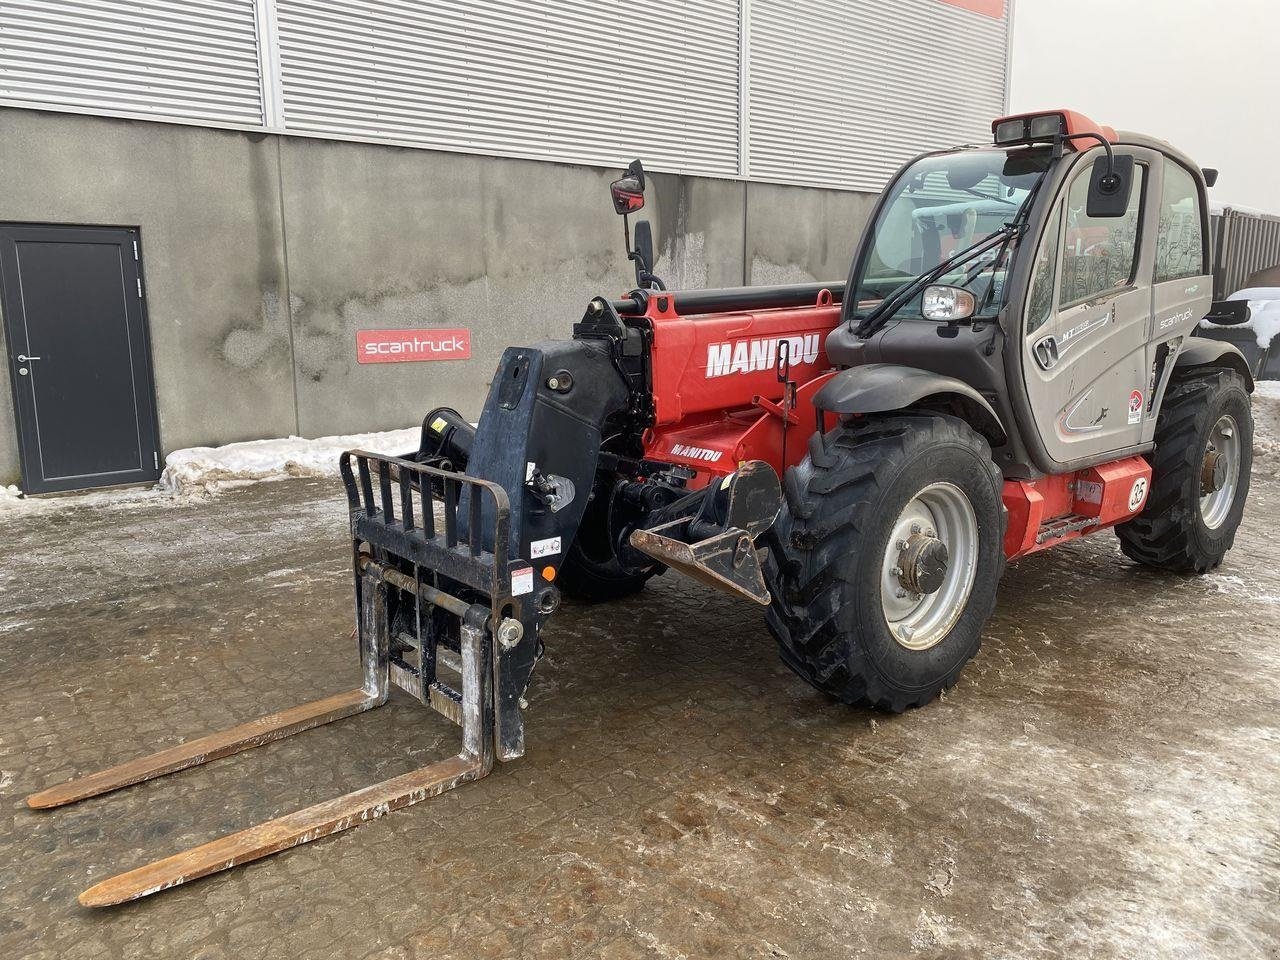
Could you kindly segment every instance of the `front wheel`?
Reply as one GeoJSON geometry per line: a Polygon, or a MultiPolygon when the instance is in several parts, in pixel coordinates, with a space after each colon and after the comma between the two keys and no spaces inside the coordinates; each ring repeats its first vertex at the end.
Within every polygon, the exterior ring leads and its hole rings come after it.
{"type": "Polygon", "coordinates": [[[991,614],[1003,565],[1004,510],[1001,499],[1002,478],[985,440],[964,422],[945,415],[905,414],[861,421],[812,438],[808,458],[787,473],[784,505],[775,526],[774,546],[765,567],[773,599],[766,619],[779,644],[782,659],[810,684],[842,701],[898,712],[927,703],[956,681],[962,668],[978,651],[982,629],[991,614]]]}

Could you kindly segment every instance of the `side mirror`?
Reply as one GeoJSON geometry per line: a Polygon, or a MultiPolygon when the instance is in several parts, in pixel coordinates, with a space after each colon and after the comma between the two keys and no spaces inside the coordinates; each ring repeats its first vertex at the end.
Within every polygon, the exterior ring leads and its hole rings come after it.
{"type": "Polygon", "coordinates": [[[1115,155],[1110,165],[1101,159],[1095,160],[1091,174],[1085,214],[1091,218],[1116,218],[1124,216],[1128,210],[1133,180],[1133,156],[1115,155]]]}
{"type": "MultiPolygon", "coordinates": [[[[638,278],[651,274],[656,264],[651,228],[649,220],[641,220],[635,224],[634,239],[634,255],[637,260],[637,272],[638,278]]],[[[640,282],[643,286],[643,278],[640,282]]]]}
{"type": "Polygon", "coordinates": [[[1214,168],[1202,168],[1202,173],[1206,187],[1211,188],[1215,186],[1219,173],[1218,169],[1214,168]]]}
{"type": "Polygon", "coordinates": [[[610,188],[615,212],[620,215],[635,213],[644,207],[645,176],[641,161],[637,159],[628,166],[623,177],[611,183],[610,188]]]}
{"type": "Polygon", "coordinates": [[[1210,311],[1203,319],[1216,325],[1227,326],[1238,325],[1248,322],[1251,317],[1251,310],[1247,300],[1234,300],[1230,301],[1213,301],[1210,311]]]}

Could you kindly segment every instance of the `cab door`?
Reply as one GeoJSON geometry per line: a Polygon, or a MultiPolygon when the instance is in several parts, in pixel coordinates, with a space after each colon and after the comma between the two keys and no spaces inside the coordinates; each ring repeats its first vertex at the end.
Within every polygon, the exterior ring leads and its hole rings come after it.
{"type": "Polygon", "coordinates": [[[1079,162],[1060,191],[1057,210],[1037,250],[1023,324],[1024,377],[1038,432],[1050,456],[1059,463],[1096,458],[1141,443],[1146,403],[1153,255],[1142,237],[1154,228],[1147,199],[1151,186],[1154,154],[1137,148],[1117,148],[1117,154],[1131,153],[1136,159],[1128,207],[1124,217],[1090,218],[1085,209],[1093,164],[1107,162],[1101,150],[1079,162]]]}
{"type": "MultiPolygon", "coordinates": [[[[1212,304],[1212,279],[1209,268],[1207,219],[1203,195],[1197,177],[1178,161],[1165,156],[1160,163],[1162,172],[1159,200],[1152,292],[1152,315],[1149,336],[1152,358],[1149,374],[1148,400],[1143,441],[1153,441],[1158,411],[1173,369],[1174,360],[1212,304]]],[[[1157,193],[1152,189],[1153,204],[1157,193]]]]}

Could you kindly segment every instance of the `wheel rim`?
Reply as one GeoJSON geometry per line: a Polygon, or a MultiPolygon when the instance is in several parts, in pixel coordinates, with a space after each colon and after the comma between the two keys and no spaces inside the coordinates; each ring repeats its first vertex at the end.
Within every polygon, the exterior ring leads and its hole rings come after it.
{"type": "Polygon", "coordinates": [[[978,526],[975,512],[966,494],[954,484],[939,481],[924,488],[906,505],[892,527],[882,563],[881,592],[882,608],[891,636],[902,646],[911,650],[925,650],[938,644],[952,629],[965,607],[975,581],[978,549],[978,526]],[[929,556],[930,540],[940,541],[945,548],[945,569],[935,590],[924,592],[939,579],[936,568],[926,577],[920,578],[920,556],[929,556]]]}
{"type": "Polygon", "coordinates": [[[1239,428],[1235,419],[1229,415],[1223,415],[1215,424],[1209,434],[1204,453],[1201,482],[1200,514],[1207,528],[1216,529],[1224,524],[1233,506],[1238,488],[1241,462],[1239,428]],[[1215,487],[1215,475],[1221,478],[1221,485],[1215,487]]]}

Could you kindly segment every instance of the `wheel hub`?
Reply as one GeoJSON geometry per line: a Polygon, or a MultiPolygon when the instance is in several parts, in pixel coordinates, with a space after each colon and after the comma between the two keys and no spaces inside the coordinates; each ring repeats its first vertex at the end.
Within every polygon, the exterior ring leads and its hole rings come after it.
{"type": "Polygon", "coordinates": [[[1220,452],[1211,448],[1205,454],[1201,475],[1201,496],[1206,496],[1222,489],[1226,482],[1227,476],[1227,461],[1220,452]]]}
{"type": "Polygon", "coordinates": [[[1205,447],[1200,478],[1200,512],[1202,521],[1208,529],[1218,529],[1226,523],[1234,505],[1241,478],[1242,443],[1238,424],[1231,414],[1223,414],[1210,430],[1205,447]]]}
{"type": "Polygon", "coordinates": [[[897,643],[910,650],[927,650],[943,640],[962,614],[973,587],[977,565],[979,538],[976,514],[965,492],[955,485],[941,480],[926,487],[907,503],[892,526],[883,553],[880,588],[882,611],[890,634],[897,643]]]}
{"type": "Polygon", "coordinates": [[[897,578],[905,590],[917,594],[928,595],[936,593],[945,581],[949,556],[946,544],[931,533],[913,533],[904,546],[900,548],[897,567],[899,572],[897,578]]]}

